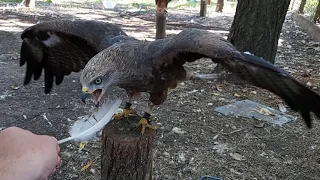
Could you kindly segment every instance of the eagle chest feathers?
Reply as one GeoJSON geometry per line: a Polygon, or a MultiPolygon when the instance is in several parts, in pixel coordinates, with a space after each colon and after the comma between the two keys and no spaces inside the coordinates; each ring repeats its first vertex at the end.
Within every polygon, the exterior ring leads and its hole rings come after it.
{"type": "Polygon", "coordinates": [[[165,91],[169,88],[176,88],[178,81],[184,80],[186,77],[186,72],[182,64],[177,61],[172,61],[175,63],[169,64],[164,64],[160,67],[156,66],[155,60],[153,56],[156,52],[160,51],[162,46],[161,41],[156,41],[152,42],[146,42],[142,44],[133,44],[130,49],[126,43],[126,48],[120,48],[125,50],[119,54],[122,56],[119,60],[121,61],[123,57],[128,58],[126,61],[125,68],[123,68],[122,78],[122,83],[119,84],[119,87],[126,89],[130,89],[135,91],[153,93],[159,93],[165,91]]]}

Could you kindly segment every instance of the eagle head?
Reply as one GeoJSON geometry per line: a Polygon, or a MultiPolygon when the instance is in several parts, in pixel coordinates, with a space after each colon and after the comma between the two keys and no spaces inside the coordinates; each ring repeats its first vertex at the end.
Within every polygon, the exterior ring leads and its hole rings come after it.
{"type": "Polygon", "coordinates": [[[116,67],[116,65],[113,60],[113,53],[106,49],[96,55],[92,58],[90,60],[86,65],[81,74],[80,81],[82,88],[82,92],[80,96],[81,101],[85,103],[85,101],[89,95],[92,95],[92,98],[96,106],[98,107],[101,99],[103,95],[109,87],[117,84],[119,72],[116,67]]]}

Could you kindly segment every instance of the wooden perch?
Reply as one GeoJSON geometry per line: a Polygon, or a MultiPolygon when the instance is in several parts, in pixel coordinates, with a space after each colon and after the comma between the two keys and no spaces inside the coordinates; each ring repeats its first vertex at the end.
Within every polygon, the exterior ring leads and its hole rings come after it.
{"type": "Polygon", "coordinates": [[[131,116],[128,120],[124,119],[118,120],[112,120],[103,130],[102,143],[101,166],[101,180],[120,180],[118,179],[143,180],[152,179],[152,152],[156,131],[147,128],[143,136],[142,134],[141,136],[140,129],[135,128],[135,124],[140,120],[141,116],[131,116]]]}

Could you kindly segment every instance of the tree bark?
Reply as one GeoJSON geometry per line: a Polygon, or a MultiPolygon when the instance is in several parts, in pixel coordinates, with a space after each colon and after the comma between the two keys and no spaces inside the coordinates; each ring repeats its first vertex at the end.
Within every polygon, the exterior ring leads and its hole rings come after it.
{"type": "Polygon", "coordinates": [[[248,51],[269,61],[273,64],[276,55],[277,49],[278,41],[282,27],[290,2],[290,0],[267,0],[269,1],[261,0],[239,0],[237,6],[236,13],[229,34],[228,39],[238,50],[243,51],[248,51]]]}
{"type": "Polygon", "coordinates": [[[35,8],[35,0],[26,0],[25,3],[25,5],[26,7],[35,8]]]}
{"type": "Polygon", "coordinates": [[[224,4],[224,0],[217,0],[217,2],[215,12],[222,12],[223,10],[224,4]]]}
{"type": "Polygon", "coordinates": [[[166,37],[166,26],[167,6],[170,1],[168,0],[156,0],[156,37],[154,38],[159,39],[167,38],[166,37]]]}
{"type": "Polygon", "coordinates": [[[207,11],[207,0],[200,0],[200,17],[206,17],[207,11]]]}
{"type": "Polygon", "coordinates": [[[320,0],[318,0],[318,3],[316,11],[314,17],[313,22],[315,23],[319,22],[320,24],[320,0]]]}
{"type": "Polygon", "coordinates": [[[298,11],[299,14],[304,14],[304,9],[306,2],[306,0],[301,0],[301,1],[298,11]]]}
{"type": "Polygon", "coordinates": [[[120,179],[141,180],[147,180],[152,179],[152,151],[154,144],[154,139],[157,132],[146,128],[144,135],[141,135],[140,130],[141,129],[133,128],[133,124],[127,122],[137,123],[141,117],[139,116],[133,116],[128,119],[116,120],[111,121],[103,130],[102,142],[101,167],[101,180],[116,180],[120,179]]]}

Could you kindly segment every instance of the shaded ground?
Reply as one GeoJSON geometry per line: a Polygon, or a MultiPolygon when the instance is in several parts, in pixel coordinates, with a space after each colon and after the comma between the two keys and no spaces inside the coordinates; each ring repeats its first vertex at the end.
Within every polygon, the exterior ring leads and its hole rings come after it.
{"type": "MultiPolygon", "coordinates": [[[[223,82],[219,82],[222,88],[218,90],[215,82],[209,81],[188,81],[183,83],[176,89],[170,92],[168,100],[154,111],[158,128],[157,141],[154,158],[154,179],[196,179],[204,175],[208,174],[226,179],[320,179],[320,172],[319,121],[315,121],[314,128],[310,130],[306,129],[300,116],[296,113],[289,112],[298,119],[281,127],[266,123],[262,125],[259,121],[253,119],[226,117],[218,114],[213,111],[216,106],[224,105],[234,101],[247,98],[272,107],[276,109],[281,100],[272,94],[258,88],[249,86],[238,86],[223,82]],[[187,133],[179,134],[171,132],[174,127],[180,128],[187,133]],[[240,160],[233,158],[229,153],[237,153],[244,157],[240,160]]],[[[0,11],[0,127],[18,126],[31,130],[36,133],[53,135],[59,139],[68,136],[68,128],[78,116],[86,114],[90,107],[80,103],[78,96],[80,87],[78,79],[80,74],[73,74],[65,79],[62,86],[55,86],[53,92],[49,95],[44,95],[43,81],[33,82],[27,86],[22,86],[25,68],[19,68],[19,50],[21,41],[19,37],[22,30],[34,23],[51,19],[73,19],[77,18],[92,19],[116,23],[131,35],[143,39],[152,39],[154,35],[154,21],[153,11],[138,11],[129,7],[118,7],[115,11],[98,10],[91,8],[77,8],[49,6],[42,3],[41,8],[34,10],[16,9],[4,9],[0,11]]],[[[277,65],[293,73],[298,79],[314,88],[319,87],[319,68],[320,44],[312,42],[294,23],[289,13],[286,19],[280,40],[277,58],[277,65]]],[[[62,156],[62,165],[50,179],[99,179],[100,158],[99,142],[91,142],[79,153],[77,143],[67,143],[61,146],[62,156]],[[80,172],[81,167],[90,161],[95,162],[87,171],[80,172]]],[[[198,12],[185,10],[171,10],[169,17],[168,35],[173,34],[186,27],[197,27],[215,31],[225,36],[232,22],[233,14],[214,14],[208,18],[198,18],[198,12]]],[[[202,73],[208,73],[212,71],[214,65],[206,60],[187,65],[192,69],[202,73]]],[[[114,95],[119,95],[124,92],[114,91],[114,95]]],[[[140,105],[146,102],[140,101],[140,105]]]]}

